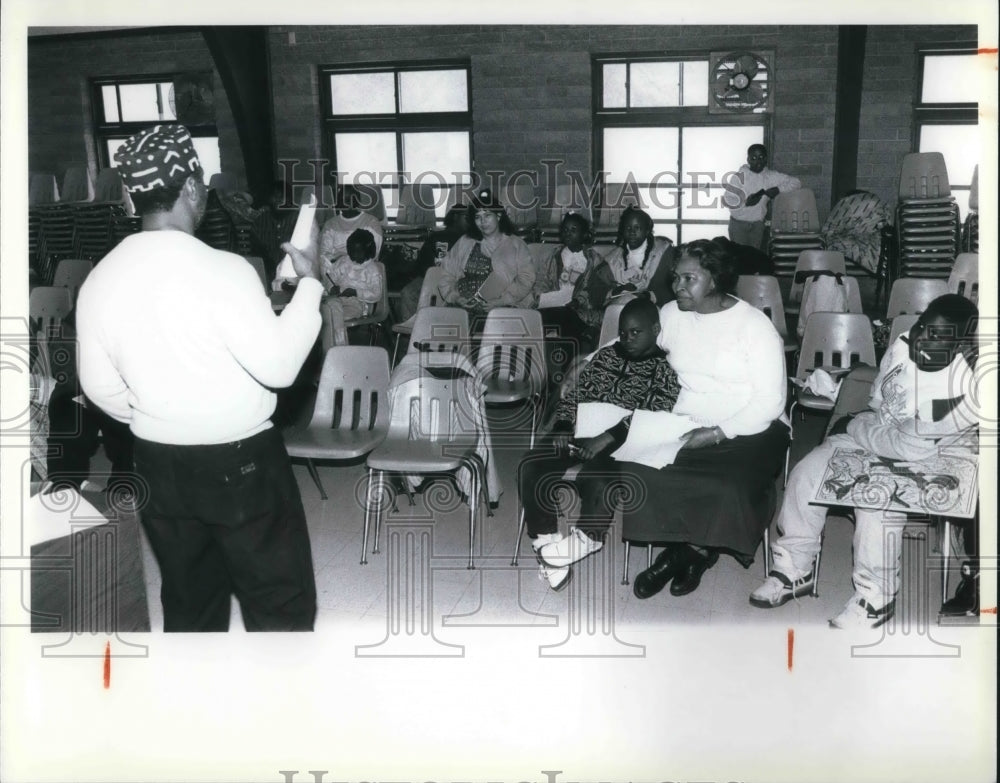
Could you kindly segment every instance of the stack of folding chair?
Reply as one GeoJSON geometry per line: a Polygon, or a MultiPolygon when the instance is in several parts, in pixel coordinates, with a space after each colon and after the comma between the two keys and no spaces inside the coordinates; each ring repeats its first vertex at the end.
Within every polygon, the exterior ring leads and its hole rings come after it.
{"type": "Polygon", "coordinates": [[[774,262],[775,276],[790,276],[794,274],[797,261],[803,250],[822,250],[821,234],[822,222],[820,221],[814,193],[808,188],[778,194],[772,203],[769,242],[769,254],[774,262]]]}
{"type": "Polygon", "coordinates": [[[73,257],[97,262],[105,255],[112,245],[111,220],[116,210],[124,216],[125,212],[123,206],[109,203],[93,203],[82,205],[77,205],[74,210],[74,248],[73,257]]]}
{"type": "Polygon", "coordinates": [[[935,152],[906,154],[902,165],[896,214],[898,277],[920,277],[947,278],[959,249],[960,230],[959,207],[951,195],[949,182],[943,154],[935,152]]]}

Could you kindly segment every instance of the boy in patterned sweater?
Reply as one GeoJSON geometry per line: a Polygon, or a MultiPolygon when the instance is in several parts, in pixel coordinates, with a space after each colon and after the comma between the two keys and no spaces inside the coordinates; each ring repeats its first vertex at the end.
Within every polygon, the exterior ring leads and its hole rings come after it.
{"type": "Polygon", "coordinates": [[[562,399],[556,407],[551,441],[526,455],[518,467],[518,486],[527,531],[536,555],[545,546],[547,563],[541,562],[541,575],[553,589],[560,590],[566,585],[571,574],[569,566],[553,567],[551,562],[569,559],[573,562],[602,548],[602,538],[613,518],[614,510],[612,487],[628,479],[621,475],[619,464],[610,455],[626,441],[628,433],[627,419],[593,437],[573,439],[580,405],[586,403],[606,403],[627,410],[670,411],[680,390],[677,377],[656,341],[660,329],[657,307],[647,299],[635,299],[624,307],[620,316],[618,342],[599,350],[580,375],[575,390],[562,399]],[[582,499],[578,523],[565,538],[557,532],[556,486],[564,482],[564,474],[571,468],[578,469],[574,481],[582,499]]]}

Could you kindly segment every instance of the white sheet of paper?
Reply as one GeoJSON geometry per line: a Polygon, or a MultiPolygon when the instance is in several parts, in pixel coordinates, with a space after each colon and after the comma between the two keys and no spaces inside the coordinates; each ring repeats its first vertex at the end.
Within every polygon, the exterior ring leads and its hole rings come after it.
{"type": "Polygon", "coordinates": [[[577,405],[577,417],[575,431],[575,438],[588,438],[597,436],[605,432],[632,412],[629,410],[609,403],[585,402],[577,405]]]}
{"type": "Polygon", "coordinates": [[[538,308],[540,309],[564,306],[568,304],[572,298],[573,289],[570,285],[554,291],[540,294],[538,308]]]}
{"type": "MultiPolygon", "coordinates": [[[[300,250],[309,247],[317,205],[314,193],[310,202],[301,205],[294,229],[289,243],[300,250]]],[[[293,279],[297,277],[290,255],[286,254],[278,266],[276,272],[276,279],[293,279]]]]}
{"type": "Polygon", "coordinates": [[[689,418],[669,412],[661,411],[654,412],[638,410],[633,413],[628,436],[624,444],[611,455],[617,461],[634,462],[658,469],[673,463],[682,444],[679,436],[699,426],[689,418]]]}
{"type": "Polygon", "coordinates": [[[108,521],[88,500],[80,495],[75,489],[57,490],[58,500],[47,498],[38,492],[28,500],[24,507],[24,544],[30,546],[54,539],[63,537],[83,528],[104,524],[108,521]]]}

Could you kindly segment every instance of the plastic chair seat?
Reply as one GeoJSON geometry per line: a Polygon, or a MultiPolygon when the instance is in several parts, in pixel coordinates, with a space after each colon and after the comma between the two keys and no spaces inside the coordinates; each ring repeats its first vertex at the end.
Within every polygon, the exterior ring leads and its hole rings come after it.
{"type": "Polygon", "coordinates": [[[286,449],[290,457],[313,459],[334,459],[347,460],[357,458],[371,451],[384,440],[388,431],[387,426],[381,426],[370,430],[344,430],[336,429],[322,430],[305,427],[288,430],[284,435],[286,449]]]}
{"type": "Polygon", "coordinates": [[[486,402],[500,404],[521,401],[534,394],[532,382],[528,379],[508,380],[497,378],[487,379],[487,389],[485,395],[486,402]]]}
{"type": "Polygon", "coordinates": [[[405,473],[429,473],[448,472],[461,468],[477,445],[477,438],[463,436],[447,441],[386,441],[379,445],[369,456],[367,460],[368,467],[375,470],[405,473]]]}
{"type": "Polygon", "coordinates": [[[833,409],[835,401],[825,397],[813,394],[803,389],[798,389],[796,395],[796,403],[801,406],[814,410],[829,411],[833,409]]]}

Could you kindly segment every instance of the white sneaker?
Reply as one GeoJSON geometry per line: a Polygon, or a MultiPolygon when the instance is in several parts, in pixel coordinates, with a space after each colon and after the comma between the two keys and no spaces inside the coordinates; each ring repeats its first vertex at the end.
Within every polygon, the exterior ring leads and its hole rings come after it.
{"type": "Polygon", "coordinates": [[[562,590],[569,583],[572,571],[569,567],[555,568],[541,565],[539,569],[539,578],[548,582],[550,588],[557,592],[562,590]]]}
{"type": "Polygon", "coordinates": [[[862,597],[855,595],[847,604],[840,614],[829,621],[831,627],[841,629],[873,629],[882,626],[894,616],[895,600],[890,601],[883,609],[875,609],[862,597]]]}
{"type": "Polygon", "coordinates": [[[574,527],[568,536],[556,542],[546,544],[538,549],[538,555],[544,565],[559,568],[568,566],[603,548],[603,543],[590,538],[578,528],[574,527]]]}
{"type": "Polygon", "coordinates": [[[814,585],[815,569],[804,576],[794,579],[776,570],[772,570],[762,585],[752,592],[749,597],[749,604],[761,608],[773,608],[781,606],[791,600],[811,593],[814,585]]]}
{"type": "Polygon", "coordinates": [[[551,534],[540,534],[531,540],[531,545],[537,557],[538,551],[544,546],[551,543],[555,543],[562,540],[563,536],[559,532],[551,534]]]}

